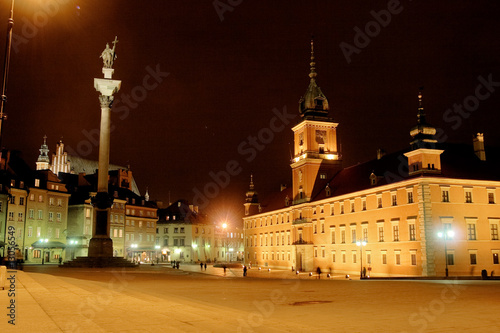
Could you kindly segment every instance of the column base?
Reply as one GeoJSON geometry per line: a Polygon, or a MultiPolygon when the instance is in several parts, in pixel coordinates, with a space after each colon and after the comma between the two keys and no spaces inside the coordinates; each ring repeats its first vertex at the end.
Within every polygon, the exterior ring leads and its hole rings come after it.
{"type": "Polygon", "coordinates": [[[113,243],[112,239],[108,238],[102,238],[94,237],[89,241],[88,256],[89,257],[113,257],[113,243]]]}

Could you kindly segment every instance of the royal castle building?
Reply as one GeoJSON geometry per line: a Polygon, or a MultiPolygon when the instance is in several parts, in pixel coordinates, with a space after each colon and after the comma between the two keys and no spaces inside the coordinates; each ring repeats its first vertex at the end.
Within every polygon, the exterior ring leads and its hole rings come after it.
{"type": "Polygon", "coordinates": [[[489,274],[500,274],[499,254],[500,250],[499,230],[500,222],[500,180],[498,151],[485,150],[483,134],[476,134],[472,146],[467,145],[438,143],[435,137],[436,129],[427,123],[422,102],[422,93],[418,95],[417,123],[410,131],[411,140],[408,149],[387,155],[379,154],[375,160],[343,168],[337,144],[337,123],[331,118],[329,102],[317,84],[314,57],[312,51],[309,87],[299,103],[300,120],[292,129],[294,133],[294,154],[291,162],[292,186],[272,195],[269,200],[260,201],[252,179],[246,198],[244,223],[245,263],[275,268],[315,271],[319,266],[323,271],[346,274],[360,274],[365,271],[368,276],[446,276],[461,276],[480,275],[483,269],[489,274]]]}

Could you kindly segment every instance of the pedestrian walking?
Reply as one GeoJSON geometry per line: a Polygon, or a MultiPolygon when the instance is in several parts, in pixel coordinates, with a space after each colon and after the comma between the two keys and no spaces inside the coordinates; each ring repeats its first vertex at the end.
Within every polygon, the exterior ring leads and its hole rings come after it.
{"type": "Polygon", "coordinates": [[[247,274],[247,268],[245,265],[243,268],[243,276],[246,276],[247,274]]]}
{"type": "Polygon", "coordinates": [[[207,264],[205,262],[204,266],[205,272],[207,268],[207,264]]]}
{"type": "Polygon", "coordinates": [[[200,262],[200,270],[203,270],[203,264],[204,263],[200,262]]]}
{"type": "Polygon", "coordinates": [[[318,279],[320,279],[321,274],[321,270],[319,266],[317,268],[318,279]]]}
{"type": "Polygon", "coordinates": [[[176,268],[179,269],[180,263],[179,265],[179,261],[177,261],[176,264],[176,268]]]}

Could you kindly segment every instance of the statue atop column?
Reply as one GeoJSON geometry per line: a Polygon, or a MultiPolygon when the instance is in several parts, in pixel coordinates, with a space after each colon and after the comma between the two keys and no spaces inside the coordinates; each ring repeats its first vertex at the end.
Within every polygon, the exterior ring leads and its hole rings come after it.
{"type": "Polygon", "coordinates": [[[115,52],[116,44],[117,43],[118,43],[117,37],[115,35],[115,40],[111,43],[113,43],[113,47],[112,50],[109,46],[109,43],[106,44],[106,47],[102,53],[100,57],[101,58],[103,59],[103,68],[112,68],[114,62],[117,58],[117,56],[115,52]]]}

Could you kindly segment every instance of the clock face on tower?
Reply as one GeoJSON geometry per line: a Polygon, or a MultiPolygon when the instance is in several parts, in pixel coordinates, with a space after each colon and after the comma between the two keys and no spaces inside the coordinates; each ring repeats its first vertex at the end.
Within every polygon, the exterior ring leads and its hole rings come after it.
{"type": "Polygon", "coordinates": [[[316,142],[319,144],[325,144],[326,132],[325,130],[316,130],[316,142]]]}

